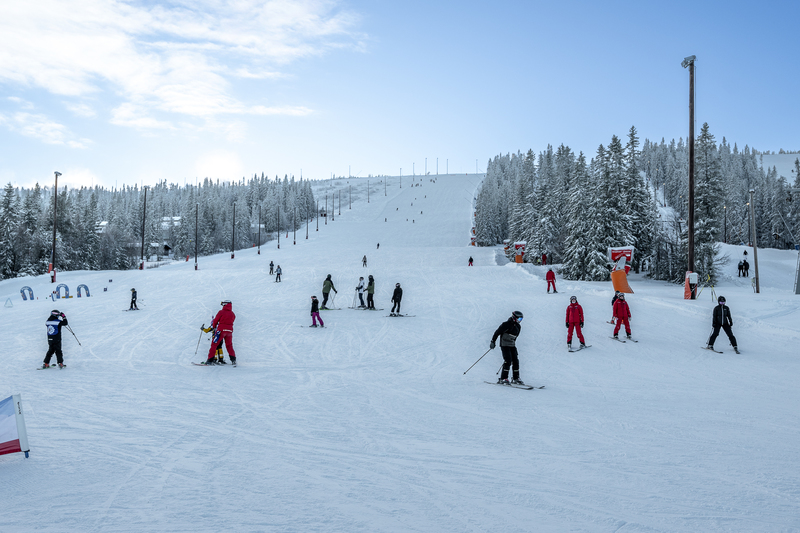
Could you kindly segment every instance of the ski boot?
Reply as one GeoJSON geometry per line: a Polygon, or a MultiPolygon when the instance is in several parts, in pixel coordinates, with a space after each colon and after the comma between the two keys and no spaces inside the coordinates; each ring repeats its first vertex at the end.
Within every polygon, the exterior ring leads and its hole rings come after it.
{"type": "Polygon", "coordinates": [[[619,338],[617,334],[613,335],[613,337],[614,339],[619,340],[619,338]]]}
{"type": "Polygon", "coordinates": [[[58,367],[61,369],[66,367],[67,366],[63,363],[58,363],[58,367]]]}
{"type": "Polygon", "coordinates": [[[581,341],[580,346],[581,349],[586,348],[586,344],[582,342],[581,341]]]}
{"type": "Polygon", "coordinates": [[[733,349],[736,354],[740,354],[739,349],[738,351],[738,347],[734,346],[733,349]]]}
{"type": "Polygon", "coordinates": [[[211,358],[206,361],[206,362],[200,364],[207,365],[214,365],[216,364],[216,360],[213,358],[211,358]]]}
{"type": "Polygon", "coordinates": [[[498,380],[497,384],[504,385],[508,385],[510,384],[508,379],[504,379],[502,378],[498,380]]]}
{"type": "Polygon", "coordinates": [[[50,367],[51,366],[47,363],[43,363],[42,367],[40,368],[45,369],[46,369],[50,367]]]}
{"type": "Polygon", "coordinates": [[[236,358],[234,357],[230,357],[231,364],[235,367],[237,363],[236,362],[236,358]]]}
{"type": "Polygon", "coordinates": [[[221,364],[222,365],[227,364],[227,363],[224,359],[222,355],[219,355],[218,357],[217,364],[221,364]]]}
{"type": "Polygon", "coordinates": [[[568,342],[567,345],[569,350],[572,350],[572,346],[571,342],[568,342]]]}
{"type": "Polygon", "coordinates": [[[512,384],[519,385],[525,385],[523,381],[522,380],[518,378],[513,378],[510,383],[512,384]]]}
{"type": "Polygon", "coordinates": [[[631,339],[631,337],[632,339],[631,334],[627,334],[626,337],[627,339],[631,339]]]}

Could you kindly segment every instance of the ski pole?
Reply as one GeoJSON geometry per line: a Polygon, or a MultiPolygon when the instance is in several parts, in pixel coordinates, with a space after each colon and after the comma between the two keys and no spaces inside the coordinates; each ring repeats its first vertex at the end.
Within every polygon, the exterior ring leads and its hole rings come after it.
{"type": "Polygon", "coordinates": [[[487,354],[491,351],[491,348],[485,352],[480,358],[463,373],[464,375],[473,367],[487,354]]]}
{"type": "Polygon", "coordinates": [[[204,327],[204,323],[201,327],[201,332],[198,341],[195,353],[196,356],[198,351],[199,347],[199,344],[202,338],[203,331],[204,327]]]}
{"type": "Polygon", "coordinates": [[[73,331],[72,330],[69,325],[66,325],[66,328],[72,333],[79,345],[79,346],[83,346],[82,345],[75,335],[73,331]]]}
{"type": "Polygon", "coordinates": [[[503,365],[501,365],[501,367],[499,369],[496,373],[496,375],[500,374],[501,371],[503,367],[503,365]]]}

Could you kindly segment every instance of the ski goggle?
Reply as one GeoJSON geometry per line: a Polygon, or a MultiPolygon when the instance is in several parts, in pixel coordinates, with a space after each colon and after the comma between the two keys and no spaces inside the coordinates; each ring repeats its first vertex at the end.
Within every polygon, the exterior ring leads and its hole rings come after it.
{"type": "Polygon", "coordinates": [[[571,297],[570,300],[572,302],[577,302],[577,298],[575,297],[571,297]]]}
{"type": "Polygon", "coordinates": [[[523,317],[515,317],[515,318],[517,322],[521,322],[523,319],[523,317]]]}

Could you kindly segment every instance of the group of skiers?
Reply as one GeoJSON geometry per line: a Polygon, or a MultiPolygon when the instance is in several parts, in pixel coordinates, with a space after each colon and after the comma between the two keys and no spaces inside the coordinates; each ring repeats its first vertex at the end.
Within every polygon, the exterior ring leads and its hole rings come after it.
{"type": "Polygon", "coordinates": [[[738,264],[738,277],[749,277],[749,263],[745,257],[744,259],[740,260],[738,264]]]}

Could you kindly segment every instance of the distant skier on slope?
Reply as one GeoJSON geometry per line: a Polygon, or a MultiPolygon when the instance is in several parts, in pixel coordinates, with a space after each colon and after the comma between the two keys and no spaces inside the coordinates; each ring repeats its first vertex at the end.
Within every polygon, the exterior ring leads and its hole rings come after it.
{"type": "Polygon", "coordinates": [[[494,333],[490,345],[490,349],[494,349],[496,345],[495,341],[500,337],[500,346],[504,361],[500,378],[499,377],[498,384],[509,384],[508,377],[510,368],[512,369],[513,375],[511,383],[524,385],[520,377],[518,352],[514,342],[521,332],[521,321],[524,315],[519,311],[514,311],[509,319],[501,324],[494,333]]]}
{"type": "Polygon", "coordinates": [[[631,339],[631,329],[629,321],[631,316],[630,309],[626,301],[623,292],[618,295],[613,307],[614,311],[614,317],[617,319],[615,328],[613,334],[614,339],[618,339],[618,333],[622,325],[624,324],[627,336],[627,338],[631,339]]]}
{"type": "Polygon", "coordinates": [[[552,283],[552,285],[554,294],[557,293],[555,282],[555,274],[552,269],[549,269],[546,275],[547,285],[547,289],[548,295],[550,292],[550,287],[552,283]]]}
{"type": "Polygon", "coordinates": [[[584,338],[581,331],[584,324],[583,310],[577,300],[577,296],[570,296],[570,303],[566,310],[566,326],[568,330],[567,343],[569,348],[571,349],[571,345],[573,333],[573,329],[575,329],[582,349],[586,347],[584,338]]]}
{"type": "Polygon", "coordinates": [[[129,310],[138,310],[137,301],[137,292],[135,288],[131,288],[131,301],[129,310]]]}
{"type": "Polygon", "coordinates": [[[332,281],[332,275],[328,274],[324,282],[323,283],[323,287],[322,291],[323,295],[323,299],[321,309],[328,309],[326,306],[328,300],[329,294],[331,290],[338,294],[338,292],[335,287],[332,281]]]}
{"type": "Polygon", "coordinates": [[[367,291],[367,309],[375,310],[374,304],[374,300],[375,284],[373,276],[369,274],[368,278],[367,291]]]}
{"type": "Polygon", "coordinates": [[[271,259],[269,266],[270,268],[269,274],[272,275],[274,274],[274,263],[271,259]]]}
{"type": "Polygon", "coordinates": [[[282,269],[281,269],[280,265],[277,265],[277,267],[275,271],[276,277],[275,282],[281,282],[282,269]]]}
{"type": "Polygon", "coordinates": [[[317,320],[320,322],[319,326],[324,328],[324,323],[320,315],[319,310],[319,304],[318,300],[316,296],[311,297],[312,302],[311,309],[312,325],[309,327],[317,327],[317,320]]]}
{"type": "Polygon", "coordinates": [[[48,346],[48,350],[44,359],[42,368],[49,368],[52,355],[56,354],[57,363],[60,368],[65,367],[61,345],[61,329],[67,326],[68,322],[65,314],[57,310],[52,310],[46,321],[48,346]]]}
{"type": "Polygon", "coordinates": [[[708,340],[707,349],[713,350],[715,341],[719,334],[721,328],[725,331],[735,352],[739,353],[736,339],[732,332],[732,319],[729,308],[726,305],[726,300],[724,296],[719,296],[718,300],[718,304],[714,309],[712,313],[712,324],[713,330],[711,335],[708,340]]]}
{"type": "Polygon", "coordinates": [[[391,300],[393,304],[390,314],[390,316],[400,316],[400,307],[403,293],[400,283],[396,283],[391,300]]]}
{"type": "Polygon", "coordinates": [[[468,260],[468,266],[473,266],[473,259],[471,255],[468,260]]]}
{"type": "Polygon", "coordinates": [[[362,261],[362,265],[365,269],[367,266],[367,260],[366,255],[364,255],[362,261]]]}
{"type": "Polygon", "coordinates": [[[208,355],[207,360],[205,364],[210,365],[216,364],[215,357],[217,349],[224,341],[231,363],[236,364],[236,357],[232,341],[233,324],[236,317],[232,310],[232,303],[227,300],[221,302],[222,308],[216,315],[209,327],[203,330],[207,332],[213,329],[215,332],[208,355]]]}

